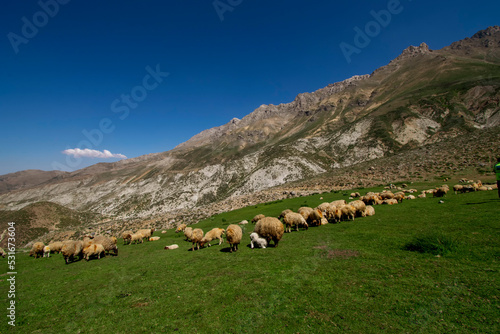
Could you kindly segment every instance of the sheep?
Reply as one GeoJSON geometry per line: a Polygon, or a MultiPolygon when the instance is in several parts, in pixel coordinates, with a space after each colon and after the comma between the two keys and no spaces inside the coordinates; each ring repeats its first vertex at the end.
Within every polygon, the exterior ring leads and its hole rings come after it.
{"type": "Polygon", "coordinates": [[[180,247],[176,244],[172,244],[174,245],[165,246],[164,249],[169,250],[171,250],[179,248],[180,247]]]}
{"type": "Polygon", "coordinates": [[[359,192],[354,192],[350,194],[350,197],[353,198],[357,198],[361,196],[359,192]]]}
{"type": "Polygon", "coordinates": [[[456,195],[459,191],[461,192],[463,188],[463,185],[457,185],[459,184],[455,185],[454,184],[453,189],[456,195]]]}
{"type": "Polygon", "coordinates": [[[261,237],[265,238],[268,243],[272,240],[274,243],[274,247],[277,247],[279,242],[284,234],[284,229],[283,225],[279,219],[272,217],[266,217],[258,221],[253,232],[257,233],[261,237]]]}
{"type": "Polygon", "coordinates": [[[36,258],[38,258],[38,256],[42,257],[43,255],[43,249],[45,246],[43,242],[38,242],[34,243],[31,250],[29,254],[29,256],[33,256],[36,258]]]}
{"type": "Polygon", "coordinates": [[[394,193],[394,197],[392,197],[398,201],[398,203],[401,203],[405,198],[405,196],[403,192],[399,192],[395,194],[394,193]]]}
{"type": "Polygon", "coordinates": [[[149,240],[150,241],[156,241],[160,239],[160,237],[158,236],[152,236],[154,237],[150,237],[149,240]]]}
{"type": "Polygon", "coordinates": [[[354,221],[356,214],[356,208],[351,205],[347,204],[340,208],[342,220],[352,220],[354,221]]]}
{"type": "Polygon", "coordinates": [[[365,217],[366,204],[362,201],[360,200],[356,200],[349,203],[349,205],[353,206],[355,209],[355,215],[358,217],[365,217]]]}
{"type": "Polygon", "coordinates": [[[331,207],[330,203],[326,202],[322,203],[316,207],[316,209],[321,211],[324,214],[322,215],[326,215],[326,213],[331,207]]]}
{"type": "Polygon", "coordinates": [[[92,242],[95,244],[102,244],[105,250],[108,255],[112,250],[117,257],[118,254],[118,249],[116,243],[117,243],[117,239],[113,237],[108,237],[100,235],[94,238],[92,242]]]}
{"type": "Polygon", "coordinates": [[[70,241],[65,241],[63,246],[61,252],[66,263],[68,265],[70,260],[74,260],[78,256],[80,260],[83,256],[82,252],[83,248],[83,242],[81,241],[76,241],[68,240],[70,241]]]}
{"type": "Polygon", "coordinates": [[[298,213],[290,212],[284,216],[284,220],[283,220],[286,226],[285,232],[291,232],[292,227],[294,226],[296,227],[296,231],[299,231],[299,226],[306,227],[304,228],[308,229],[308,225],[306,221],[302,215],[298,213]]]}
{"type": "Polygon", "coordinates": [[[179,225],[176,230],[175,233],[183,232],[186,229],[187,225],[183,223],[179,225]]]}
{"type": "Polygon", "coordinates": [[[96,255],[100,260],[101,254],[105,254],[105,249],[103,245],[102,244],[98,244],[92,243],[83,249],[82,254],[83,252],[83,256],[87,262],[88,260],[89,262],[90,257],[96,255]]]}
{"type": "Polygon", "coordinates": [[[184,240],[189,241],[191,240],[191,238],[193,230],[193,228],[191,227],[186,227],[186,229],[184,231],[184,235],[186,239],[184,240]]]}
{"type": "Polygon", "coordinates": [[[136,233],[132,234],[129,234],[127,237],[127,239],[130,239],[130,244],[134,243],[135,244],[140,243],[138,242],[143,243],[143,241],[144,235],[143,237],[142,233],[136,233]]]}
{"type": "Polygon", "coordinates": [[[394,205],[399,203],[398,202],[396,199],[392,198],[390,199],[388,199],[384,200],[382,204],[394,205]]]}
{"type": "Polygon", "coordinates": [[[409,200],[413,200],[417,198],[413,195],[408,195],[406,198],[409,200]]]}
{"type": "Polygon", "coordinates": [[[337,201],[333,201],[329,204],[335,207],[339,207],[338,208],[346,204],[346,201],[344,200],[335,200],[337,201]]]}
{"type": "Polygon", "coordinates": [[[50,247],[50,251],[53,253],[60,253],[63,245],[63,243],[59,241],[55,242],[53,242],[48,245],[50,247]]]}
{"type": "Polygon", "coordinates": [[[204,233],[202,229],[198,228],[194,229],[193,228],[191,239],[192,245],[192,249],[190,250],[194,251],[194,248],[196,244],[198,251],[200,247],[200,243],[203,238],[204,233]]]}
{"type": "Polygon", "coordinates": [[[244,220],[240,222],[239,225],[245,225],[249,223],[247,220],[244,220]]]}
{"type": "Polygon", "coordinates": [[[379,197],[383,200],[390,199],[394,198],[394,194],[390,191],[385,191],[381,193],[379,197]]]}
{"type": "Polygon", "coordinates": [[[373,206],[368,205],[367,207],[366,205],[365,212],[365,216],[371,216],[375,215],[375,210],[373,206]]]}
{"type": "Polygon", "coordinates": [[[260,236],[256,233],[254,232],[250,234],[251,244],[251,249],[252,249],[256,246],[259,248],[261,248],[265,249],[267,245],[267,240],[263,238],[259,237],[260,236]]]}
{"type": "Polygon", "coordinates": [[[210,242],[211,241],[215,239],[219,239],[219,244],[220,246],[223,242],[222,234],[223,235],[225,234],[225,230],[221,228],[213,228],[213,229],[206,233],[202,240],[201,239],[200,246],[203,247],[207,243],[208,243],[208,247],[211,247],[210,242]]]}
{"type": "Polygon", "coordinates": [[[433,197],[441,197],[445,196],[449,189],[450,188],[446,187],[442,186],[443,187],[436,188],[433,193],[433,197]]]}
{"type": "MultiPolygon", "coordinates": [[[[237,251],[242,238],[242,231],[241,227],[235,224],[232,224],[227,227],[226,232],[226,239],[230,246],[230,252],[237,251]]],[[[255,227],[257,228],[257,226],[261,223],[262,219],[261,220],[260,218],[255,227]]]]}
{"type": "Polygon", "coordinates": [[[341,211],[334,206],[330,204],[330,205],[327,211],[326,212],[325,216],[328,221],[329,222],[333,223],[337,223],[340,222],[341,218],[341,211]]]}
{"type": "Polygon", "coordinates": [[[426,198],[426,193],[423,192],[416,197],[420,198],[426,198]]]}
{"type": "Polygon", "coordinates": [[[306,220],[309,225],[313,226],[317,226],[321,225],[321,220],[323,217],[323,215],[321,211],[317,209],[315,209],[310,212],[306,220]]]}
{"type": "Polygon", "coordinates": [[[43,251],[43,257],[50,257],[50,252],[51,250],[49,246],[44,246],[43,251]]]}
{"type": "Polygon", "coordinates": [[[0,247],[0,257],[1,255],[4,259],[5,258],[7,254],[4,250],[4,249],[0,247]]]}
{"type": "Polygon", "coordinates": [[[134,231],[128,230],[122,233],[123,244],[125,245],[126,244],[130,244],[131,242],[130,236],[134,233],[132,232],[134,231]]]}
{"type": "Polygon", "coordinates": [[[366,205],[375,205],[380,198],[376,194],[372,193],[368,193],[368,194],[362,197],[361,199],[365,204],[366,205]]]}
{"type": "Polygon", "coordinates": [[[309,215],[312,211],[315,211],[312,208],[308,207],[300,207],[298,211],[298,213],[302,215],[306,220],[308,219],[309,215]]]}
{"type": "Polygon", "coordinates": [[[251,221],[252,223],[256,223],[261,219],[265,217],[263,214],[259,214],[255,216],[251,221]]]}
{"type": "Polygon", "coordinates": [[[153,234],[155,230],[156,229],[152,228],[150,229],[141,229],[136,232],[137,233],[141,233],[145,239],[149,241],[149,239],[153,234]]]}
{"type": "Polygon", "coordinates": [[[286,210],[283,210],[278,218],[279,220],[280,218],[280,220],[284,218],[287,213],[293,212],[293,211],[289,209],[284,209],[286,210]]]}

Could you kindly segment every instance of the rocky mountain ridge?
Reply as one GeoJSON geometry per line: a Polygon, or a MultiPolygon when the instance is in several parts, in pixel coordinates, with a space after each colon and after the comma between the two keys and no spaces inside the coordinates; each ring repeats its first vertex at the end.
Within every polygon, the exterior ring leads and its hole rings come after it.
{"type": "MultiPolygon", "coordinates": [[[[426,44],[406,49],[399,57],[368,75],[358,76],[328,86],[311,93],[299,94],[293,102],[276,105],[263,105],[241,119],[234,119],[225,125],[204,131],[170,151],[107,164],[98,164],[75,172],[62,174],[42,182],[17,186],[0,195],[0,210],[19,210],[28,204],[43,201],[51,201],[75,210],[88,211],[107,216],[111,220],[149,220],[153,217],[190,216],[182,212],[197,212],[201,208],[209,208],[241,198],[250,198],[256,194],[265,194],[267,190],[301,182],[305,185],[323,175],[342,175],[347,180],[353,179],[342,171],[375,159],[382,159],[471,134],[497,128],[500,123],[500,33],[498,27],[492,27],[440,50],[430,50],[426,44]]],[[[347,184],[352,181],[338,181],[338,187],[347,184]]],[[[331,185],[325,178],[316,182],[331,185]]]]}

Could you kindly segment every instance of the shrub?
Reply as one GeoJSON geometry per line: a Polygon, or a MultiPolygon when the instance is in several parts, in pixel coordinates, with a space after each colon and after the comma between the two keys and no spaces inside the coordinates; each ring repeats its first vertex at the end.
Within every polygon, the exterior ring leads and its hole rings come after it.
{"type": "Polygon", "coordinates": [[[441,234],[429,234],[427,235],[417,236],[411,241],[403,246],[403,250],[414,251],[421,253],[429,253],[435,255],[444,255],[457,249],[457,241],[445,235],[441,234]]]}

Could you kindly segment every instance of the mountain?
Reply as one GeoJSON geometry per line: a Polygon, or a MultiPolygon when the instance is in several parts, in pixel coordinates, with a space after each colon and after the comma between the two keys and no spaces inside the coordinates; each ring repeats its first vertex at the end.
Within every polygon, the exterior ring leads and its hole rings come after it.
{"type": "MultiPolygon", "coordinates": [[[[439,50],[432,50],[424,43],[418,46],[410,46],[397,58],[370,74],[357,76],[328,86],[311,93],[299,94],[293,102],[277,105],[263,105],[241,119],[233,119],[225,125],[203,131],[170,151],[107,164],[99,164],[73,172],[22,184],[14,182],[12,177],[0,176],[0,188],[5,190],[0,196],[0,209],[17,210],[28,204],[40,201],[50,201],[77,210],[94,212],[118,219],[162,217],[178,212],[193,212],[222,201],[251,195],[274,187],[311,180],[323,180],[365,162],[407,154],[444,142],[454,144],[466,140],[468,136],[489,136],[500,125],[500,27],[494,26],[481,31],[472,36],[439,50]]],[[[494,150],[481,156],[485,165],[498,151],[498,142],[493,142],[494,150]]]]}

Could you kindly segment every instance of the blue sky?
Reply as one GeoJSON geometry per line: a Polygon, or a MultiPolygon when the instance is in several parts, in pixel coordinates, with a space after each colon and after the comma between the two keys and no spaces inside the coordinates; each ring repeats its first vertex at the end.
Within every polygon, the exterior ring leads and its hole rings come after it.
{"type": "Polygon", "coordinates": [[[0,175],[26,169],[52,169],[75,170],[100,162],[113,162],[120,158],[108,158],[116,153],[131,158],[146,154],[167,151],[205,129],[224,124],[234,117],[242,118],[262,104],[290,103],[298,93],[310,92],[358,74],[368,74],[397,56],[408,46],[425,42],[433,49],[439,49],[489,26],[499,25],[500,1],[452,1],[402,0],[338,2],[330,1],[191,0],[175,1],[133,1],[121,0],[97,1],[59,0],[19,1],[4,1],[0,17],[0,112],[1,118],[0,175]],[[76,149],[100,151],[101,158],[75,157],[62,151],[76,153],[76,149]],[[363,31],[370,28],[368,38],[356,44],[356,27],[363,31]],[[357,52],[345,57],[340,44],[357,47],[357,52]]]}

